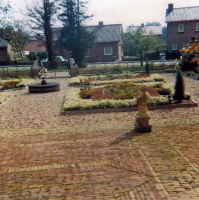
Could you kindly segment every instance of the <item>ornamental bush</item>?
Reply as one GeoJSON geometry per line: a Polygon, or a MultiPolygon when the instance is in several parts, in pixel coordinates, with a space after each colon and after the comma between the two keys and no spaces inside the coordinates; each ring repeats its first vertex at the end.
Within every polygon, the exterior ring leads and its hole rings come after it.
{"type": "Polygon", "coordinates": [[[179,67],[177,68],[176,81],[174,89],[174,94],[173,99],[178,101],[179,102],[180,102],[184,99],[185,95],[185,87],[184,78],[181,70],[179,67]]]}

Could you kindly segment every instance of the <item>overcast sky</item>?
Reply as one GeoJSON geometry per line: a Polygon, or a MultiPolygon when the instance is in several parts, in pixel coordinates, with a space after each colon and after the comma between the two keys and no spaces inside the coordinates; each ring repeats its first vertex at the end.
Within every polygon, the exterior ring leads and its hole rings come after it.
{"type": "MultiPolygon", "coordinates": [[[[122,24],[125,31],[126,27],[132,24],[137,25],[141,25],[141,23],[151,22],[155,21],[160,22],[162,26],[166,26],[165,21],[165,13],[169,3],[173,3],[175,8],[184,7],[199,6],[199,0],[89,0],[88,6],[88,14],[94,14],[94,18],[86,23],[86,25],[97,25],[99,21],[103,21],[105,25],[106,24],[122,24]]],[[[25,4],[34,0],[10,0],[12,6],[13,6],[16,17],[20,15],[18,9],[25,9],[25,4]]]]}

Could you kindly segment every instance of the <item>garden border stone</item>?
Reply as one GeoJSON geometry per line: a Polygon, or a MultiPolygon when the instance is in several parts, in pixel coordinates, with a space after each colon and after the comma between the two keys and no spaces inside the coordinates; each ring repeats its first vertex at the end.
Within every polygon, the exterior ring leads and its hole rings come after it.
{"type": "MultiPolygon", "coordinates": [[[[62,110],[61,113],[61,115],[73,115],[90,114],[104,113],[119,112],[125,112],[136,111],[138,110],[137,107],[129,107],[127,108],[110,108],[100,109],[84,110],[80,110],[66,111],[62,110]]],[[[153,110],[168,109],[183,108],[198,107],[198,102],[192,99],[193,100],[183,100],[182,103],[173,103],[165,105],[149,106],[148,105],[148,110],[153,110]]]]}

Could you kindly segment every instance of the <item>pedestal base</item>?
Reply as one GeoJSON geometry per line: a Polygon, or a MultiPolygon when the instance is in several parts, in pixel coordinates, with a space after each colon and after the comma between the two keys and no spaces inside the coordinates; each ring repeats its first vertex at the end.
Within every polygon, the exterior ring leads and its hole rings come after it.
{"type": "Polygon", "coordinates": [[[138,116],[137,114],[135,115],[136,121],[134,125],[135,125],[135,130],[138,132],[150,132],[152,127],[152,126],[153,125],[149,124],[150,116],[138,116]]]}

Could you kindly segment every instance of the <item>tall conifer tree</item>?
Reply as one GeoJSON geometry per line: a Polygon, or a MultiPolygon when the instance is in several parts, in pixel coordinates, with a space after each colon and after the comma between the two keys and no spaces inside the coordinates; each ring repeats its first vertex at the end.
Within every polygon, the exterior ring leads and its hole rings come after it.
{"type": "Polygon", "coordinates": [[[86,30],[84,26],[84,22],[88,19],[92,17],[93,16],[88,16],[85,14],[86,10],[86,3],[88,2],[82,2],[78,0],[62,0],[62,1],[61,5],[63,9],[63,13],[59,15],[61,22],[62,20],[63,26],[60,36],[60,42],[62,46],[67,48],[67,50],[71,51],[72,55],[79,67],[83,67],[84,65],[84,60],[87,49],[88,50],[94,46],[95,42],[95,36],[91,33],[86,30]]]}

